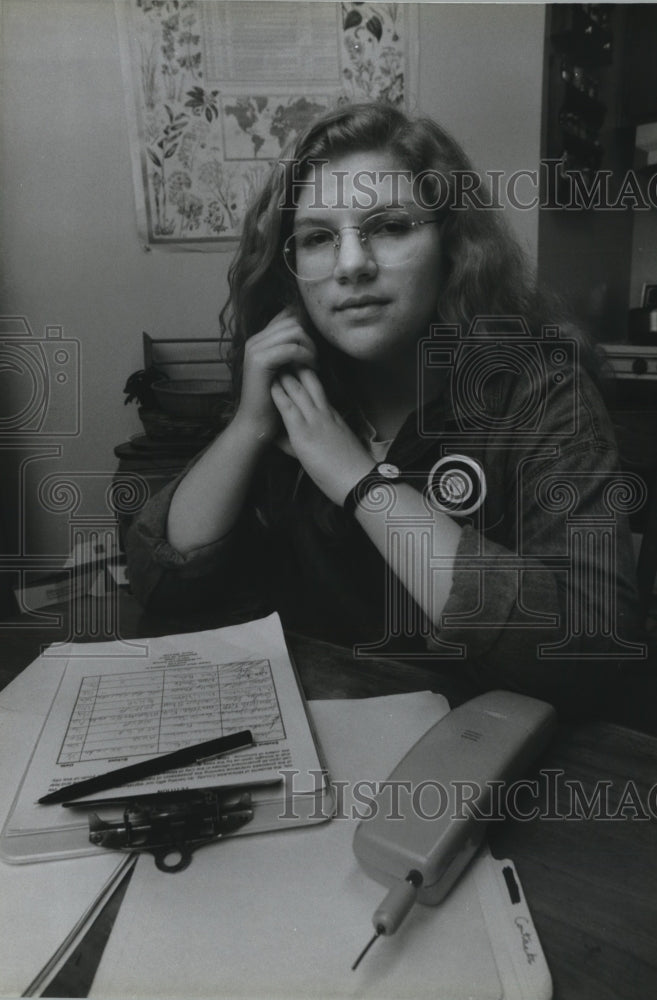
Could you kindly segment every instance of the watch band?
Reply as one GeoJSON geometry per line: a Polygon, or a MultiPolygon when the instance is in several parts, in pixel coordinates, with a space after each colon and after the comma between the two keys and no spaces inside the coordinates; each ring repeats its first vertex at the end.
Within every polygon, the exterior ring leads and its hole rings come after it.
{"type": "Polygon", "coordinates": [[[343,508],[346,513],[351,516],[359,506],[371,488],[377,485],[389,485],[393,482],[400,480],[401,472],[399,468],[391,463],[383,462],[376,465],[351,488],[344,501],[343,508]]]}

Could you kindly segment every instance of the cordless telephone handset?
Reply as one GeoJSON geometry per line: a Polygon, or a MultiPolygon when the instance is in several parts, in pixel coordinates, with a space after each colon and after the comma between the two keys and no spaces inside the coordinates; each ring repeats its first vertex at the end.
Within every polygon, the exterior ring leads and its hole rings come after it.
{"type": "Polygon", "coordinates": [[[397,765],[375,801],[372,817],[360,821],[353,840],[354,851],[365,872],[391,889],[373,916],[375,934],[354,965],[354,969],[378,936],[394,933],[414,903],[439,904],[460,876],[483,841],[493,791],[521,776],[548,743],[556,727],[556,714],[552,706],[534,698],[506,691],[491,691],[456,707],[425,733],[397,765]],[[426,811],[408,807],[402,819],[390,817],[390,787],[396,785],[411,792],[411,802],[417,806],[416,790],[434,791],[438,796],[438,807],[429,819],[426,811]]]}

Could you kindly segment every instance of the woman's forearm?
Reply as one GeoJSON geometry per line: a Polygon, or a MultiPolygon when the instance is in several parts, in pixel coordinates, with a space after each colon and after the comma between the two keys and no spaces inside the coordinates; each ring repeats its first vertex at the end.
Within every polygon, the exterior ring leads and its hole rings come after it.
{"type": "Polygon", "coordinates": [[[182,480],[172,498],[167,523],[167,536],[171,545],[183,555],[217,540],[227,534],[237,521],[256,467],[266,444],[248,423],[236,417],[226,429],[212,444],[182,480]]]}
{"type": "Polygon", "coordinates": [[[375,510],[376,504],[365,502],[356,508],[355,515],[361,526],[415,602],[434,625],[440,626],[441,614],[451,591],[455,559],[461,533],[461,527],[446,514],[428,509],[420,493],[406,483],[389,487],[395,492],[394,508],[375,510]]]}

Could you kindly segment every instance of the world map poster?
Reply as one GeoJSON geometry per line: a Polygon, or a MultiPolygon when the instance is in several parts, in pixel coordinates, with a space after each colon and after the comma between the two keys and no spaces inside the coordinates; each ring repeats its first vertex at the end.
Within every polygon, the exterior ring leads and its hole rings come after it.
{"type": "Polygon", "coordinates": [[[146,245],[201,249],[233,249],[247,206],[269,170],[275,167],[296,134],[317,114],[343,101],[376,99],[407,106],[413,89],[410,76],[417,33],[415,5],[399,3],[329,3],[254,0],[116,0],[125,80],[140,235],[146,245]]]}

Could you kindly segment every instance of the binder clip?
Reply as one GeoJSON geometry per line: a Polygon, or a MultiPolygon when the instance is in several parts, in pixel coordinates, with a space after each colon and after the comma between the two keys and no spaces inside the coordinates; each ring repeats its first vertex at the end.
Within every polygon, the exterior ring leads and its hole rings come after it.
{"type": "MultiPolygon", "coordinates": [[[[253,818],[251,795],[247,792],[229,797],[213,790],[187,792],[183,795],[162,793],[124,801],[123,820],[111,821],[102,819],[93,811],[89,816],[89,841],[96,846],[129,852],[148,852],[153,854],[157,868],[166,873],[178,872],[188,867],[197,848],[235,832],[253,818]]],[[[93,805],[109,805],[110,801],[98,802],[93,805]]]]}

